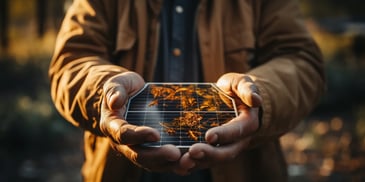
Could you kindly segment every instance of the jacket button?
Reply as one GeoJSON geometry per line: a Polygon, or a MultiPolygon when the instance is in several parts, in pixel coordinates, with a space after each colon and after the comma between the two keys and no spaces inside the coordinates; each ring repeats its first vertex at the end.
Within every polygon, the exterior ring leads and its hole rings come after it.
{"type": "Polygon", "coordinates": [[[181,55],[182,51],[181,53],[181,49],[177,48],[174,48],[173,51],[173,55],[177,57],[181,55]]]}

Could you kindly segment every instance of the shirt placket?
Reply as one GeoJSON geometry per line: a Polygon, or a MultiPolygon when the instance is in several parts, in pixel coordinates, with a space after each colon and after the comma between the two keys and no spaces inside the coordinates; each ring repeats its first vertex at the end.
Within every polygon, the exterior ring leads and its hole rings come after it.
{"type": "Polygon", "coordinates": [[[172,15],[171,20],[172,24],[171,29],[171,47],[170,54],[169,58],[170,64],[169,76],[171,81],[181,81],[184,77],[184,64],[185,46],[184,48],[185,42],[185,29],[184,25],[186,20],[185,21],[184,7],[183,2],[179,2],[182,0],[175,0],[173,6],[173,10],[171,13],[172,15]]]}

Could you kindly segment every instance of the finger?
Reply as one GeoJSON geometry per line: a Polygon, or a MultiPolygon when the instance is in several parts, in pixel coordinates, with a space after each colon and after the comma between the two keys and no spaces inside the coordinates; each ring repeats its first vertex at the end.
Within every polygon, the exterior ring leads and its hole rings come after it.
{"type": "Polygon", "coordinates": [[[158,131],[155,129],[149,127],[143,126],[137,126],[129,124],[124,120],[118,118],[114,116],[109,116],[111,117],[106,117],[106,119],[102,119],[100,125],[103,132],[105,134],[111,138],[115,143],[120,144],[130,145],[141,144],[148,142],[156,142],[160,140],[160,136],[158,131]],[[111,119],[112,120],[107,120],[107,119],[111,119]]]}
{"type": "Polygon", "coordinates": [[[147,142],[157,142],[160,138],[159,132],[155,129],[149,127],[132,125],[127,122],[123,118],[124,109],[116,110],[112,110],[106,109],[105,99],[102,103],[100,124],[100,128],[103,133],[107,136],[111,138],[115,143],[120,144],[132,145],[137,144],[141,144],[147,142]]]}
{"type": "Polygon", "coordinates": [[[195,163],[194,169],[200,169],[205,168],[212,167],[215,165],[225,162],[233,160],[240,154],[242,150],[248,146],[250,139],[251,138],[249,138],[230,144],[226,145],[222,145],[218,147],[213,146],[201,143],[195,144],[194,145],[190,147],[189,154],[190,157],[195,163]]]}
{"type": "Polygon", "coordinates": [[[120,109],[125,106],[129,97],[126,90],[122,86],[118,84],[113,84],[111,83],[105,86],[106,87],[110,87],[107,89],[103,89],[106,91],[105,98],[105,103],[107,108],[111,110],[116,110],[120,109]]]}
{"type": "Polygon", "coordinates": [[[231,79],[236,78],[234,77],[239,74],[234,73],[228,73],[226,74],[225,74],[219,78],[216,84],[221,90],[230,96],[234,96],[234,94],[232,88],[232,84],[233,80],[231,79]]]}
{"type": "Polygon", "coordinates": [[[155,129],[145,126],[137,126],[125,123],[120,128],[119,135],[117,135],[118,142],[121,144],[133,145],[138,144],[142,144],[148,142],[156,142],[160,140],[160,136],[159,132],[155,129]]]}
{"type": "Polygon", "coordinates": [[[259,126],[257,114],[253,114],[258,112],[258,108],[252,108],[248,110],[242,110],[238,117],[235,118],[223,125],[216,127],[214,127],[208,130],[205,135],[206,141],[210,144],[216,145],[218,144],[222,145],[223,144],[227,144],[235,142],[236,140],[240,140],[245,137],[250,135],[257,130],[258,126],[259,126]],[[257,111],[252,111],[252,110],[256,110],[257,111]]]}
{"type": "Polygon", "coordinates": [[[229,95],[233,97],[237,97],[246,105],[250,107],[258,107],[261,105],[262,99],[260,95],[259,97],[259,91],[253,80],[249,75],[234,73],[228,73],[224,75],[216,82],[218,87],[229,95]]]}
{"type": "Polygon", "coordinates": [[[104,97],[101,106],[101,114],[100,127],[103,133],[111,138],[115,142],[119,144],[126,144],[130,145],[135,144],[139,144],[148,141],[155,141],[159,140],[159,136],[158,132],[150,128],[144,127],[139,127],[132,125],[128,124],[124,119],[125,105],[129,97],[134,94],[143,87],[144,83],[143,79],[137,74],[133,72],[124,72],[113,77],[108,80],[104,85],[104,97]]]}
{"type": "Polygon", "coordinates": [[[191,171],[192,173],[193,167],[194,169],[196,165],[196,161],[190,157],[189,152],[186,152],[180,159],[178,168],[173,171],[175,173],[182,176],[190,174],[191,171]]]}
{"type": "Polygon", "coordinates": [[[233,89],[234,91],[243,102],[250,107],[258,107],[261,105],[262,99],[260,95],[259,96],[259,91],[257,87],[249,76],[243,76],[238,83],[237,88],[234,87],[233,89]]]}
{"type": "Polygon", "coordinates": [[[142,147],[138,146],[130,147],[137,151],[139,151],[140,158],[139,156],[138,161],[140,163],[144,163],[151,164],[160,161],[163,163],[167,162],[165,161],[171,162],[175,162],[179,160],[181,156],[181,152],[180,151],[176,146],[172,145],[164,145],[160,147],[142,147]],[[152,160],[156,162],[148,161],[146,160],[152,160]]]}
{"type": "Polygon", "coordinates": [[[119,145],[114,148],[122,153],[135,164],[149,171],[160,172],[173,171],[176,167],[181,154],[179,149],[172,145],[165,145],[161,147],[149,147],[133,146],[119,145]]]}

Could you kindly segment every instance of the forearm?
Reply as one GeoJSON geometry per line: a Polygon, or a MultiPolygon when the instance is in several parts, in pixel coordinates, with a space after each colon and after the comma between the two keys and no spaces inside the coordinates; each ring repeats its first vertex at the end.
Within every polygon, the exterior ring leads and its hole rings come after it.
{"type": "Polygon", "coordinates": [[[305,26],[304,19],[302,18],[296,1],[282,0],[276,1],[262,1],[261,8],[261,19],[256,23],[257,29],[257,66],[248,73],[256,77],[255,82],[259,89],[263,99],[261,125],[259,131],[255,134],[254,141],[270,139],[275,139],[284,134],[292,129],[315,107],[324,91],[325,83],[322,57],[320,51],[305,26]]]}
{"type": "Polygon", "coordinates": [[[85,57],[79,60],[73,60],[73,62],[59,69],[55,66],[50,67],[51,89],[52,98],[57,109],[64,118],[76,126],[89,130],[95,134],[101,134],[99,129],[100,109],[101,96],[103,92],[102,88],[105,81],[114,75],[126,71],[122,68],[117,66],[105,64],[98,57],[85,57]]]}
{"type": "Polygon", "coordinates": [[[112,37],[110,33],[112,27],[103,14],[95,14],[95,8],[102,8],[101,2],[97,1],[75,0],[73,4],[66,15],[56,41],[56,47],[49,70],[49,74],[51,85],[51,95],[57,109],[63,117],[75,125],[89,130],[95,134],[101,134],[98,123],[100,113],[99,110],[101,100],[103,83],[109,78],[127,70],[118,66],[112,65],[110,53],[112,49],[112,37]]]}
{"type": "Polygon", "coordinates": [[[308,115],[319,101],[320,97],[324,92],[324,81],[323,74],[318,71],[305,61],[299,58],[291,57],[285,57],[281,58],[277,58],[256,69],[252,70],[249,74],[254,75],[256,78],[255,83],[259,89],[262,97],[262,110],[263,110],[260,129],[258,131],[255,136],[261,139],[274,139],[284,134],[294,128],[304,117],[308,115]]]}

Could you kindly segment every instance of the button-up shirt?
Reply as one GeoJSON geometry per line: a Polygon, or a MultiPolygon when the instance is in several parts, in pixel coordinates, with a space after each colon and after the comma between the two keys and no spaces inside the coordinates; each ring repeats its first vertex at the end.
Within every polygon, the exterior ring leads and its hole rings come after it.
{"type": "Polygon", "coordinates": [[[155,72],[155,81],[174,82],[197,82],[202,80],[200,68],[200,59],[195,22],[195,14],[199,1],[195,0],[165,0],[161,14],[161,25],[159,50],[157,68],[155,72]]]}
{"type": "MultiPolygon", "coordinates": [[[[202,80],[200,68],[200,63],[195,22],[195,12],[199,1],[195,0],[165,0],[161,14],[161,25],[160,38],[158,62],[155,74],[155,81],[170,82],[197,82],[202,80]]],[[[145,172],[142,176],[142,182],[148,182],[157,181],[166,182],[171,181],[178,182],[182,181],[199,182],[210,181],[209,171],[204,170],[193,173],[187,176],[180,176],[170,173],[155,173],[145,172]]]]}

